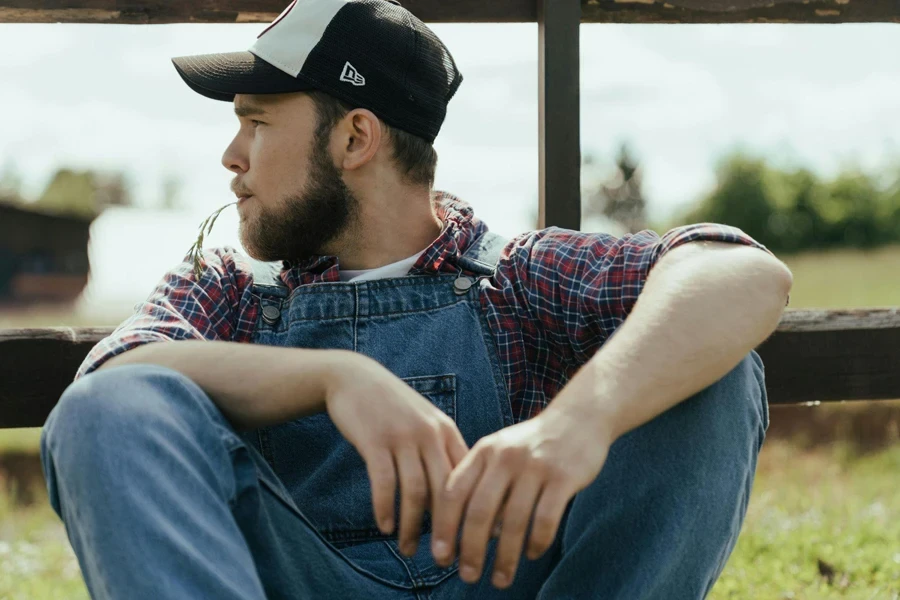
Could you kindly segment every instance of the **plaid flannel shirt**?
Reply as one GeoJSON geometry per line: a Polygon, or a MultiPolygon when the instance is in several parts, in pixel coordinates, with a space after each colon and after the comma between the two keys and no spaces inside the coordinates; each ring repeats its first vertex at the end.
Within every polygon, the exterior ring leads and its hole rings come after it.
{"type": "MultiPolygon", "coordinates": [[[[497,348],[513,414],[517,422],[535,416],[626,319],[635,303],[654,264],[669,251],[688,242],[711,241],[741,244],[766,249],[736,227],[706,223],[675,228],[661,237],[650,230],[618,237],[603,233],[586,233],[552,227],[517,235],[506,245],[494,277],[480,300],[497,348]]],[[[194,275],[190,255],[164,275],[147,299],[134,307],[134,314],[91,350],[76,374],[77,379],[97,369],[105,360],[142,344],[178,340],[214,340],[249,343],[259,314],[259,303],[251,288],[253,273],[245,257],[230,246],[204,250],[205,266],[199,279],[194,275]]],[[[487,227],[468,204],[445,191],[434,193],[435,210],[445,226],[440,236],[428,247],[408,273],[412,274],[458,273],[456,260],[487,227]]],[[[336,256],[314,256],[293,264],[286,262],[280,276],[289,289],[314,283],[340,281],[336,256]]]]}

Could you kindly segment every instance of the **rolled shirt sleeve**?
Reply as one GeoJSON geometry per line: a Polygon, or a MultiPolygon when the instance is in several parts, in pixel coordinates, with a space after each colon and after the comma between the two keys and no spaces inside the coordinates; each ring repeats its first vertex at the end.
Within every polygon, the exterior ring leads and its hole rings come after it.
{"type": "Polygon", "coordinates": [[[194,272],[191,254],[187,254],[182,262],[167,272],[145,300],[135,305],[133,314],[116,328],[111,335],[102,340],[92,348],[76,372],[76,380],[94,371],[111,358],[146,343],[187,340],[249,341],[255,319],[256,306],[251,293],[252,271],[247,260],[230,247],[208,249],[203,252],[204,264],[199,280],[194,272]]]}
{"type": "Polygon", "coordinates": [[[618,237],[603,233],[583,233],[554,227],[534,232],[521,239],[514,250],[522,260],[515,261],[520,265],[518,293],[521,303],[540,326],[546,338],[570,365],[583,364],[609,339],[630,313],[642,290],[650,271],[662,256],[679,246],[690,242],[711,241],[747,245],[768,252],[766,248],[735,227],[709,223],[702,223],[675,228],[661,236],[649,230],[618,237]]]}

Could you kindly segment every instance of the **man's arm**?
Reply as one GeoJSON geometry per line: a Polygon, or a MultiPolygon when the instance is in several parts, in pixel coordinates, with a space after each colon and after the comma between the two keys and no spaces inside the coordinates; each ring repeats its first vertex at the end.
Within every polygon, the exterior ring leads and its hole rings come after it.
{"type": "Polygon", "coordinates": [[[448,473],[466,453],[467,447],[453,420],[375,360],[358,353],[342,350],[319,350],[276,347],[217,341],[180,341],[145,344],[109,359],[97,371],[127,364],[147,363],[161,365],[181,372],[199,385],[237,429],[249,429],[284,422],[326,409],[338,430],[359,452],[367,465],[377,522],[384,533],[389,534],[397,528],[402,552],[410,556],[415,553],[427,496],[434,498],[441,492],[448,473]],[[401,499],[400,522],[395,521],[394,502],[398,483],[401,499]]]}
{"type": "MultiPolygon", "coordinates": [[[[524,541],[529,559],[536,559],[552,544],[568,501],[597,477],[606,459],[608,450],[616,439],[725,376],[746,354],[775,331],[793,281],[789,270],[772,255],[758,248],[715,242],[690,242],[669,249],[654,265],[630,313],[612,335],[572,378],[540,415],[482,438],[451,472],[435,513],[432,551],[439,565],[450,565],[456,552],[456,535],[462,526],[459,556],[461,578],[471,584],[481,576],[487,544],[496,520],[503,523],[492,579],[496,587],[506,588],[514,577],[524,541]],[[526,529],[530,521],[534,523],[525,543],[526,529]]],[[[620,269],[610,279],[621,285],[635,270],[620,269]]]]}
{"type": "Polygon", "coordinates": [[[187,341],[148,343],[113,357],[106,361],[97,371],[127,364],[155,364],[173,369],[187,376],[206,392],[228,420],[239,430],[250,429],[281,423],[325,410],[326,385],[343,363],[344,367],[354,364],[349,352],[341,350],[319,350],[275,347],[222,341],[187,341]]]}
{"type": "Polygon", "coordinates": [[[675,248],[661,258],[652,270],[633,310],[611,339],[589,360],[546,410],[570,410],[611,428],[611,439],[616,439],[712,384],[725,375],[775,330],[785,307],[792,283],[791,273],[783,263],[770,254],[751,247],[712,242],[694,242],[675,248]]]}

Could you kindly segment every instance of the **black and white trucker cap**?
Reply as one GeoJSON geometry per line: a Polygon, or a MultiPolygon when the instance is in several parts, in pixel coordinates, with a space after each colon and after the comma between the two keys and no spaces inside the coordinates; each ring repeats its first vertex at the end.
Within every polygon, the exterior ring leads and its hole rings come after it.
{"type": "Polygon", "coordinates": [[[180,75],[193,90],[211,99],[233,101],[235,94],[267,94],[319,90],[359,108],[366,108],[392,126],[433,142],[445,118],[447,105],[463,79],[448,49],[430,29],[395,0],[295,0],[261,33],[249,51],[179,57],[172,60],[180,75]]]}

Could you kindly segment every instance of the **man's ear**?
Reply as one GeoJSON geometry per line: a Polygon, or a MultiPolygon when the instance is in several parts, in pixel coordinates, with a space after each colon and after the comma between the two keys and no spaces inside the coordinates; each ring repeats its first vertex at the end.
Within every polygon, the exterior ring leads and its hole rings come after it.
{"type": "Polygon", "coordinates": [[[342,133],[342,137],[346,140],[344,149],[343,168],[349,170],[354,170],[370,162],[386,139],[384,127],[380,120],[370,111],[366,109],[354,109],[344,118],[345,129],[342,133]]]}

